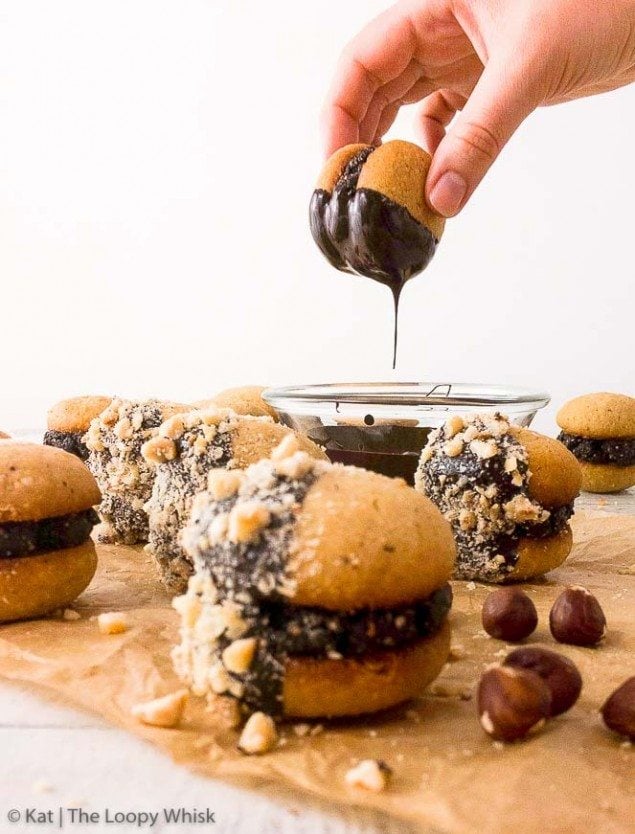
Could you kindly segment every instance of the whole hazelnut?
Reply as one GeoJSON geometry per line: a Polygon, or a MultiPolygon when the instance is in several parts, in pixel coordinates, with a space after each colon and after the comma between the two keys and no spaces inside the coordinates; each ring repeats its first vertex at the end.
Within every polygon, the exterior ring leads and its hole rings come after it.
{"type": "Polygon", "coordinates": [[[630,739],[635,742],[635,675],[627,680],[609,697],[600,710],[605,724],[611,730],[630,739]]]}
{"type": "Polygon", "coordinates": [[[594,646],[603,638],[606,628],[606,619],[603,611],[597,599],[586,589],[580,586],[570,586],[561,593],[554,603],[549,616],[550,629],[553,636],[558,642],[581,646],[594,646]]]}
{"type": "Polygon", "coordinates": [[[538,623],[538,616],[534,603],[526,593],[518,588],[511,587],[499,589],[491,593],[486,597],[482,610],[482,624],[486,632],[493,637],[509,642],[517,642],[530,635],[535,629],[538,623]]]}
{"type": "Polygon", "coordinates": [[[504,665],[533,672],[539,675],[551,692],[551,717],[564,713],[574,705],[580,694],[582,687],[582,678],[575,664],[565,656],[541,647],[522,647],[511,652],[504,661],[504,665]]]}
{"type": "Polygon", "coordinates": [[[504,666],[490,669],[484,673],[479,683],[477,694],[477,705],[481,725],[486,732],[495,739],[506,741],[513,741],[523,738],[533,730],[539,729],[550,714],[551,704],[551,694],[545,682],[534,672],[504,666]]]}

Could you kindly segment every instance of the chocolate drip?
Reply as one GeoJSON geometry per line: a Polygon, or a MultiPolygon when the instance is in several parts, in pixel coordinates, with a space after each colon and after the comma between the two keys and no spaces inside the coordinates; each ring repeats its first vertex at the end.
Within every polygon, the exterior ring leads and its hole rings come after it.
{"type": "Polygon", "coordinates": [[[438,242],[429,229],[415,219],[404,207],[377,191],[366,188],[356,189],[362,166],[374,148],[365,148],[349,162],[331,194],[321,189],[315,190],[312,196],[309,214],[311,232],[316,243],[329,262],[339,270],[363,275],[388,286],[393,296],[394,304],[394,342],[393,367],[395,367],[398,331],[398,311],[400,295],[406,281],[424,269],[433,257],[438,242]]]}

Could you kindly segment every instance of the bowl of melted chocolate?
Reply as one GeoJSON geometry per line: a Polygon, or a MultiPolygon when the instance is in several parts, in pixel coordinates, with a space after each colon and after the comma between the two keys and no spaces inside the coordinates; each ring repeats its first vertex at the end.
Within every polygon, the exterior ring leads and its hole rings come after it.
{"type": "Polygon", "coordinates": [[[421,382],[417,383],[399,382],[395,383],[355,383],[296,386],[267,389],[262,396],[280,415],[282,422],[324,447],[331,461],[365,468],[392,477],[400,477],[413,484],[419,457],[430,432],[441,425],[451,416],[473,413],[500,412],[517,425],[528,426],[538,410],[548,404],[550,397],[547,393],[506,386],[463,383],[421,382]]]}

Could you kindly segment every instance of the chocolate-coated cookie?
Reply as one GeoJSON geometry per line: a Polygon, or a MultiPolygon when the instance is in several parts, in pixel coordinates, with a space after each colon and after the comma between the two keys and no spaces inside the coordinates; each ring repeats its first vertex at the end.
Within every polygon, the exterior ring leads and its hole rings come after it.
{"type": "Polygon", "coordinates": [[[88,458],[88,451],[82,439],[92,420],[105,410],[112,401],[112,397],[96,396],[81,396],[60,401],[49,410],[47,416],[47,427],[43,441],[45,445],[55,446],[75,455],[84,461],[88,458]]]}
{"type": "Polygon", "coordinates": [[[174,654],[177,671],[197,694],[229,694],[249,709],[291,716],[352,715],[384,708],[412,697],[437,675],[447,657],[450,642],[447,615],[452,600],[448,580],[455,560],[451,529],[431,502],[401,482],[362,470],[316,461],[286,440],[270,456],[242,472],[211,472],[208,489],[195,498],[190,521],[181,539],[196,568],[186,594],[174,601],[181,614],[181,642],[174,654]]]}
{"type": "Polygon", "coordinates": [[[145,506],[149,519],[149,539],[148,550],[155,560],[161,579],[168,589],[175,593],[182,593],[192,572],[192,562],[180,545],[179,536],[188,518],[193,496],[206,488],[208,472],[217,469],[241,469],[269,455],[283,439],[288,438],[298,449],[306,452],[317,459],[326,459],[325,453],[307,438],[296,436],[292,430],[274,422],[269,416],[253,417],[237,414],[231,410],[211,407],[206,410],[175,415],[161,425],[156,435],[141,448],[144,459],[156,468],[151,496],[145,506]]]}
{"type": "Polygon", "coordinates": [[[506,582],[538,576],[554,568],[566,559],[572,543],[568,521],[573,512],[573,502],[579,491],[581,478],[579,467],[573,455],[557,441],[511,424],[499,414],[451,417],[442,427],[431,434],[422,453],[416,476],[416,488],[434,501],[452,525],[458,552],[455,574],[456,578],[494,582],[506,582]]]}

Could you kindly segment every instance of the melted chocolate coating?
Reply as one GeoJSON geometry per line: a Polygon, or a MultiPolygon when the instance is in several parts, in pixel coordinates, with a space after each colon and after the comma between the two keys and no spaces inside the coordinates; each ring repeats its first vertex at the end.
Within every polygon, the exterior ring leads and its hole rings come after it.
{"type": "MultiPolygon", "coordinates": [[[[321,658],[331,656],[348,658],[359,657],[379,651],[401,648],[437,632],[445,620],[452,604],[452,589],[447,583],[426,599],[405,607],[351,612],[333,612],[316,608],[295,606],[285,603],[264,603],[246,608],[243,616],[252,624],[244,636],[258,637],[259,643],[254,660],[247,674],[237,678],[244,686],[244,693],[241,700],[252,709],[260,709],[275,715],[282,711],[282,697],[285,658],[292,656],[321,658]]],[[[222,640],[221,649],[231,641],[222,640]]]]}
{"type": "Polygon", "coordinates": [[[76,547],[89,539],[92,529],[99,520],[93,508],[81,512],[64,516],[24,522],[11,522],[0,524],[0,558],[21,557],[54,550],[76,547]]]}
{"type": "Polygon", "coordinates": [[[430,230],[413,217],[404,207],[377,191],[365,188],[356,189],[362,166],[375,148],[370,147],[364,149],[349,161],[331,194],[322,189],[316,189],[312,195],[309,211],[310,228],[315,242],[328,261],[339,270],[357,273],[387,285],[393,294],[395,306],[395,359],[396,355],[398,301],[403,286],[407,280],[423,270],[433,257],[438,242],[430,230]]]}
{"type": "Polygon", "coordinates": [[[54,446],[76,456],[83,461],[88,460],[89,452],[82,439],[85,432],[64,432],[53,430],[47,430],[44,435],[43,441],[44,445],[54,446]]]}
{"type": "Polygon", "coordinates": [[[557,439],[561,442],[581,461],[592,463],[619,466],[630,466],[635,465],[635,438],[618,438],[596,439],[583,437],[560,432],[557,439]]]}

